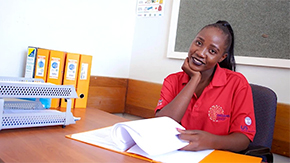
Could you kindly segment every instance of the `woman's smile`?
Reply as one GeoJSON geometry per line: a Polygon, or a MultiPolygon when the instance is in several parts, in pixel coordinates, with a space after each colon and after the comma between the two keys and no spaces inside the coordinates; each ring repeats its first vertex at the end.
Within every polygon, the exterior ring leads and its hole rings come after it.
{"type": "Polygon", "coordinates": [[[193,64],[198,65],[196,66],[200,66],[206,64],[202,61],[194,57],[192,57],[192,60],[193,64]]]}

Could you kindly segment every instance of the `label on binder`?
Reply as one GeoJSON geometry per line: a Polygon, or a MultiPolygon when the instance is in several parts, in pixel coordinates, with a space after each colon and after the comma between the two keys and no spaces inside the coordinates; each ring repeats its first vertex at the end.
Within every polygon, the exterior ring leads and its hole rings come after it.
{"type": "Polygon", "coordinates": [[[36,76],[40,76],[43,77],[44,75],[44,71],[45,61],[46,63],[45,58],[47,57],[43,56],[37,56],[37,61],[38,61],[36,69],[36,76]]]}
{"type": "Polygon", "coordinates": [[[89,65],[86,63],[82,63],[81,68],[80,80],[87,80],[88,68],[89,65]]]}
{"type": "Polygon", "coordinates": [[[37,48],[35,47],[28,47],[28,51],[26,63],[25,76],[25,78],[32,78],[34,77],[34,73],[35,63],[37,52],[37,48]]]}
{"type": "Polygon", "coordinates": [[[50,73],[49,75],[51,75],[48,77],[58,79],[60,64],[60,58],[56,58],[52,57],[51,62],[50,69],[50,73]]]}
{"type": "Polygon", "coordinates": [[[76,72],[77,74],[76,70],[78,62],[77,60],[68,59],[67,75],[66,78],[69,80],[75,80],[76,76],[76,72]]]}

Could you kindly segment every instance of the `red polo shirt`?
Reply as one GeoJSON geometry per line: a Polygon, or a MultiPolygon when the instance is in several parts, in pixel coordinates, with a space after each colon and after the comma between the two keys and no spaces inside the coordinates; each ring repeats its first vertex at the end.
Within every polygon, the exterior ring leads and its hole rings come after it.
{"type": "MultiPolygon", "coordinates": [[[[187,129],[192,130],[203,130],[218,135],[227,135],[234,132],[239,132],[245,134],[252,142],[256,131],[255,119],[254,112],[253,101],[251,88],[245,77],[242,74],[222,68],[218,64],[215,73],[211,82],[204,90],[199,98],[194,94],[180,123],[187,129]]],[[[184,72],[179,72],[170,75],[165,78],[161,91],[161,94],[155,111],[161,109],[173,100],[185,86],[189,80],[189,76],[184,72]]]]}

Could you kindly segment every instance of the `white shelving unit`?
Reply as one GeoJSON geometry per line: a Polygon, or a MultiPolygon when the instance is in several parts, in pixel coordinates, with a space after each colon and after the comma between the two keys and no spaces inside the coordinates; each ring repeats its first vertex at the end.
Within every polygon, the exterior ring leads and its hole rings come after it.
{"type": "Polygon", "coordinates": [[[71,124],[75,124],[75,121],[79,119],[74,117],[71,111],[71,98],[78,98],[77,94],[74,87],[70,85],[56,85],[45,83],[40,79],[17,78],[5,77],[0,77],[0,130],[5,129],[18,128],[33,127],[48,126],[57,125],[61,125],[65,126],[71,124]],[[42,104],[39,100],[41,98],[65,98],[67,102],[66,111],[64,112],[49,109],[45,109],[42,104]],[[20,98],[35,98],[37,101],[17,100],[13,100],[20,98]]]}

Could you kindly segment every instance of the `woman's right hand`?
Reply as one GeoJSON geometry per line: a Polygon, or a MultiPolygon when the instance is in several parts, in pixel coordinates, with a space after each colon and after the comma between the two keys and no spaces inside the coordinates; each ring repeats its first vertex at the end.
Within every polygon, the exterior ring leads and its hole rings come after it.
{"type": "Polygon", "coordinates": [[[189,63],[189,58],[187,57],[184,61],[183,65],[182,66],[182,70],[188,75],[189,75],[190,78],[196,77],[197,78],[201,78],[201,73],[199,71],[195,71],[190,68],[189,63]]]}

